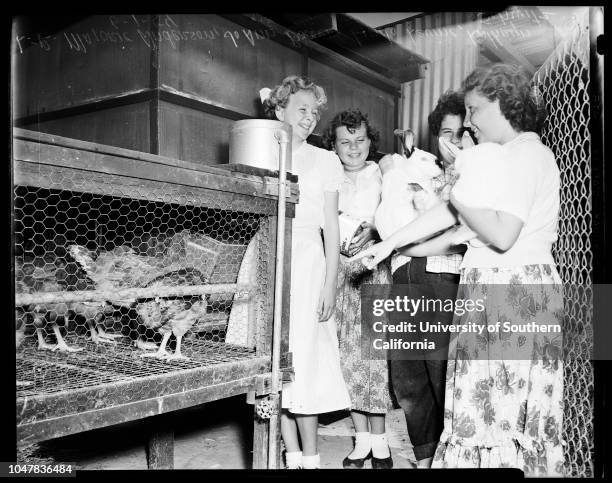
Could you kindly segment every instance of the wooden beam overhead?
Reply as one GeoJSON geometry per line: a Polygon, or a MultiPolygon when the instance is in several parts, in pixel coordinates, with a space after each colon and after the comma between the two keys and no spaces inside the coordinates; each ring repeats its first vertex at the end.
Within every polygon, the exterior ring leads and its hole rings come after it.
{"type": "Polygon", "coordinates": [[[345,73],[395,95],[401,88],[401,84],[396,80],[373,70],[322,45],[311,40],[305,35],[279,24],[268,18],[258,14],[224,14],[223,17],[247,28],[257,29],[264,28],[275,34],[274,40],[294,50],[308,52],[313,59],[324,62],[345,73]]]}
{"type": "Polygon", "coordinates": [[[428,59],[403,47],[376,30],[349,15],[341,13],[325,13],[323,14],[274,14],[264,17],[253,15],[245,15],[262,23],[270,22],[275,26],[286,30],[285,34],[291,38],[297,38],[309,51],[317,50],[322,47],[360,65],[365,67],[372,71],[398,83],[408,82],[421,78],[423,70],[418,66],[429,63],[428,59]]]}
{"type": "Polygon", "coordinates": [[[534,74],[537,69],[531,62],[508,41],[502,43],[487,37],[480,40],[479,42],[485,56],[491,60],[491,54],[496,58],[505,63],[519,64],[525,68],[530,74],[534,74]]]}

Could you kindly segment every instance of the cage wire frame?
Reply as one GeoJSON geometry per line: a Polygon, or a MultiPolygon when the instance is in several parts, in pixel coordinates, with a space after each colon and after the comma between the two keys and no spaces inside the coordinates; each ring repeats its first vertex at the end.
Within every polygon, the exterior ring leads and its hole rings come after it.
{"type": "Polygon", "coordinates": [[[589,8],[585,8],[584,15],[575,16],[570,35],[555,50],[533,76],[533,84],[540,101],[544,103],[548,114],[541,135],[542,141],[553,151],[559,167],[561,180],[560,192],[559,237],[553,248],[553,254],[566,290],[572,292],[572,287],[587,287],[579,293],[566,293],[565,300],[564,341],[564,419],[562,433],[564,445],[565,475],[572,477],[594,477],[594,422],[595,392],[594,369],[592,358],[594,341],[592,313],[593,293],[591,288],[593,283],[593,170],[590,93],[591,89],[589,21],[589,8]]]}

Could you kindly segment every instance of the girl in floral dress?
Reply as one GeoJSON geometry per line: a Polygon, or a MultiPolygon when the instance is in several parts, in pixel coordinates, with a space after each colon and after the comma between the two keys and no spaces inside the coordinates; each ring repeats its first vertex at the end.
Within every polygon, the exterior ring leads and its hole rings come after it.
{"type": "MultiPolygon", "coordinates": [[[[370,265],[386,257],[394,248],[413,243],[456,224],[457,216],[479,236],[470,242],[462,263],[461,284],[457,299],[485,300],[484,311],[471,311],[455,317],[454,324],[484,325],[509,322],[518,326],[527,323],[560,327],[563,313],[561,280],[552,257],[552,244],[557,238],[560,176],[552,151],[542,144],[535,131],[541,119],[531,91],[529,77],[519,68],[502,63],[474,70],[463,83],[466,109],[465,126],[471,129],[479,144],[501,144],[504,159],[491,181],[500,189],[485,191],[497,194],[487,207],[477,206],[478,190],[466,167],[451,191],[449,204],[438,205],[385,241],[357,255],[373,258],[366,263],[370,265]]],[[[562,476],[564,463],[561,435],[563,415],[563,364],[561,358],[562,337],[560,333],[485,331],[482,336],[458,335],[450,345],[446,384],[444,429],[434,457],[433,467],[512,467],[522,469],[527,476],[562,476]]],[[[457,237],[452,229],[425,243],[434,246],[452,245],[457,237]]],[[[470,152],[480,145],[458,154],[455,166],[470,165],[470,152]]]]}
{"type": "MultiPolygon", "coordinates": [[[[341,366],[351,399],[351,416],[355,430],[355,447],[343,461],[343,468],[363,468],[365,459],[372,458],[372,467],[376,469],[391,469],[393,464],[385,431],[385,414],[394,407],[389,392],[388,365],[386,360],[362,351],[361,302],[361,284],[388,284],[392,282],[388,265],[385,261],[372,271],[365,270],[361,263],[346,264],[347,257],[341,254],[336,307],[336,320],[339,330],[341,366]]],[[[335,115],[324,134],[324,145],[337,153],[344,167],[344,181],[340,189],[339,208],[342,213],[362,221],[361,229],[348,247],[348,255],[353,255],[364,247],[372,244],[378,235],[372,221],[381,198],[382,175],[377,164],[367,159],[377,150],[379,134],[370,124],[367,116],[357,109],[348,109],[335,115]]]]}

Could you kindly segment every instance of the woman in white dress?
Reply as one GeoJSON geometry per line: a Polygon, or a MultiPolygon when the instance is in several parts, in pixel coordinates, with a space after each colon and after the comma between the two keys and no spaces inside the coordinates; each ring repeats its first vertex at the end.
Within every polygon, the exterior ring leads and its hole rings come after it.
{"type": "Polygon", "coordinates": [[[281,432],[286,452],[287,468],[319,468],[317,441],[318,414],[345,409],[350,406],[350,399],[341,371],[334,313],[335,309],[339,258],[338,192],[343,180],[343,170],[339,159],[335,153],[307,144],[306,140],[313,131],[320,117],[319,113],[326,103],[324,90],[307,79],[296,76],[289,76],[273,89],[263,103],[267,115],[289,124],[292,128],[292,172],[297,175],[300,192],[292,227],[289,349],[293,356],[294,380],[283,387],[282,398],[281,432]],[[323,227],[324,243],[319,232],[323,227]]]}

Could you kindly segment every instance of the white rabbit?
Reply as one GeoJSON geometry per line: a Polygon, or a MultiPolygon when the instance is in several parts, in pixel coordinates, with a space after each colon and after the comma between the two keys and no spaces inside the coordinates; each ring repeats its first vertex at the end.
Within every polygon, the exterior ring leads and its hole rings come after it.
{"type": "Polygon", "coordinates": [[[443,173],[441,169],[436,162],[436,156],[413,146],[414,133],[410,130],[402,131],[396,130],[396,134],[400,133],[408,156],[404,156],[397,153],[383,157],[379,164],[383,173],[383,180],[381,198],[381,202],[375,214],[375,224],[382,239],[386,239],[398,229],[409,223],[421,213],[427,210],[439,202],[433,186],[433,179],[443,173]]]}

